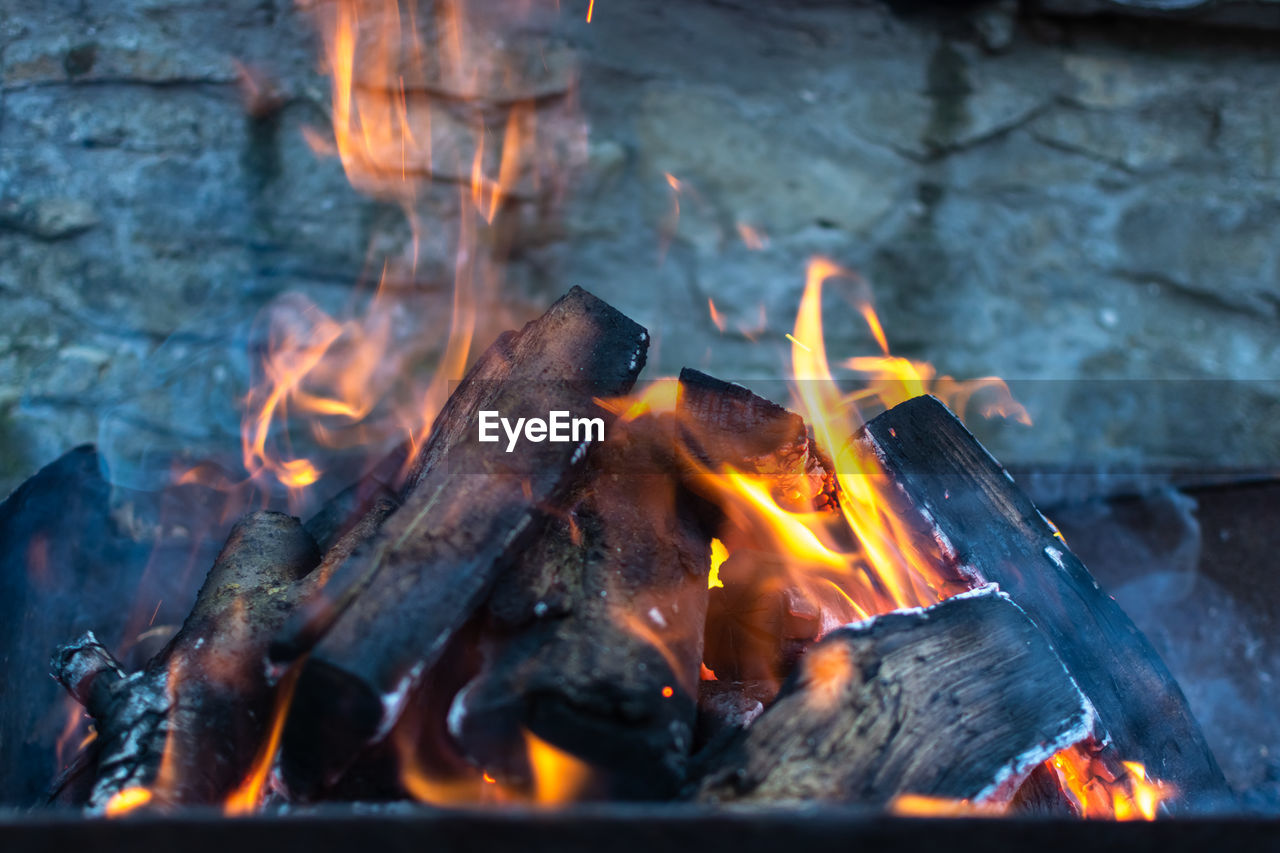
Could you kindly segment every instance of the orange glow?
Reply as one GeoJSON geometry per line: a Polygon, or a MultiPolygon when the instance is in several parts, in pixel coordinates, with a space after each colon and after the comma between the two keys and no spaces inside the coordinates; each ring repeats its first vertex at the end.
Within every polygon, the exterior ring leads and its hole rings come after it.
{"type": "Polygon", "coordinates": [[[130,787],[117,792],[109,798],[104,808],[104,814],[109,818],[115,818],[129,813],[151,802],[153,796],[151,791],[145,788],[137,787],[130,787]]]}
{"type": "Polygon", "coordinates": [[[737,222],[736,228],[740,237],[747,248],[752,251],[758,251],[764,249],[768,243],[767,239],[762,232],[743,222],[737,222]]]}
{"type": "Polygon", "coordinates": [[[674,690],[671,686],[667,685],[662,687],[661,693],[664,698],[672,698],[674,695],[674,690]]]}
{"type": "MultiPolygon", "coordinates": [[[[308,5],[317,26],[331,86],[331,134],[309,128],[306,139],[318,153],[339,157],[350,185],[363,193],[399,205],[411,229],[407,257],[388,255],[375,293],[362,305],[336,316],[294,293],[269,307],[266,318],[267,342],[258,364],[258,378],[243,402],[242,458],[250,483],[284,486],[295,508],[306,491],[324,477],[327,463],[316,454],[293,451],[298,429],[306,429],[321,447],[369,446],[372,453],[407,435],[415,444],[423,440],[451,387],[466,371],[477,334],[486,339],[522,321],[501,297],[502,263],[511,238],[503,236],[505,211],[530,192],[552,193],[566,169],[565,152],[585,143],[585,124],[566,120],[545,132],[538,125],[534,90],[519,98],[508,95],[524,68],[511,66],[493,23],[469,19],[467,4],[452,0],[430,5],[433,21],[419,21],[420,5],[392,0],[339,0],[308,5]],[[392,282],[417,280],[423,225],[418,214],[424,187],[440,178],[456,186],[460,196],[451,299],[447,311],[419,315],[422,329],[403,331],[409,313],[392,282]],[[454,99],[488,103],[493,108],[458,117],[454,99]],[[422,375],[419,364],[434,363],[434,373],[422,375]]],[[[197,482],[228,491],[241,485],[224,475],[195,468],[182,474],[183,482],[197,482]]]]}
{"type": "Polygon", "coordinates": [[[594,7],[594,0],[589,0],[588,7],[586,15],[586,22],[591,24],[592,20],[594,7]]]}
{"type": "Polygon", "coordinates": [[[590,778],[590,766],[527,732],[525,736],[529,763],[533,774],[534,804],[546,807],[563,806],[576,800],[584,790],[590,778]]]}
{"type": "Polygon", "coordinates": [[[722,332],[726,329],[724,319],[718,311],[712,299],[708,298],[708,303],[710,315],[713,323],[718,330],[722,332]]]}
{"type": "Polygon", "coordinates": [[[842,643],[815,646],[805,657],[803,674],[808,688],[805,692],[806,701],[821,709],[830,709],[838,704],[845,690],[858,675],[857,666],[848,647],[842,643]]]}
{"type": "Polygon", "coordinates": [[[1005,808],[996,804],[974,803],[965,799],[951,799],[911,794],[901,794],[894,798],[889,805],[889,811],[894,815],[906,817],[996,817],[1005,813],[1005,808]]]}
{"type": "Polygon", "coordinates": [[[258,810],[261,805],[268,778],[278,751],[284,726],[294,693],[301,667],[296,664],[281,680],[278,686],[272,714],[272,722],[266,739],[261,746],[249,773],[239,787],[228,796],[224,804],[224,813],[230,816],[250,814],[258,810]]]}
{"type": "Polygon", "coordinates": [[[1082,745],[1064,750],[1053,757],[1049,763],[1056,773],[1063,790],[1073,802],[1082,817],[1096,819],[1133,820],[1156,820],[1160,804],[1174,794],[1173,786],[1149,777],[1142,763],[1121,760],[1118,773],[1113,773],[1102,758],[1094,754],[1087,746],[1082,745]]]}
{"type": "Polygon", "coordinates": [[[622,423],[630,422],[645,415],[674,413],[677,409],[680,397],[681,386],[677,379],[663,378],[652,382],[641,391],[628,396],[610,399],[595,398],[595,402],[603,408],[617,415],[622,423]]]}
{"type": "Polygon", "coordinates": [[[448,778],[424,768],[413,758],[407,744],[401,744],[402,762],[401,780],[409,794],[419,801],[438,806],[489,804],[520,804],[546,808],[558,808],[576,801],[582,796],[591,778],[591,766],[526,731],[523,733],[529,778],[522,782],[505,781],[488,771],[475,771],[473,775],[455,776],[448,778]]]}

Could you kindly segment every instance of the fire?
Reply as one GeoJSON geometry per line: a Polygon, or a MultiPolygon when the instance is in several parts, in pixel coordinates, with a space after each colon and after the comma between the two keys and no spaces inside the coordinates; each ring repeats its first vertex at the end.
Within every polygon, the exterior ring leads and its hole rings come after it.
{"type": "Polygon", "coordinates": [[[559,808],[577,801],[584,795],[591,780],[591,766],[525,730],[525,757],[530,777],[522,782],[504,780],[500,774],[486,770],[477,770],[469,774],[450,777],[425,767],[415,758],[409,744],[400,744],[402,759],[401,782],[411,796],[421,802],[437,806],[451,806],[493,804],[515,804],[545,808],[559,808]]]}
{"type": "Polygon", "coordinates": [[[748,224],[743,222],[737,222],[736,228],[741,239],[746,248],[751,251],[759,251],[767,247],[768,243],[768,238],[762,232],[748,224]]]}
{"type": "MultiPolygon", "coordinates": [[[[519,322],[500,297],[502,260],[510,242],[509,208],[530,191],[553,201],[567,157],[585,144],[574,135],[582,123],[568,122],[546,131],[537,124],[536,92],[511,99],[506,90],[519,72],[501,53],[502,38],[468,17],[466,4],[455,0],[430,5],[407,0],[339,0],[306,5],[321,35],[324,67],[331,79],[331,136],[313,127],[305,133],[314,151],[339,158],[350,185],[365,194],[400,206],[413,236],[406,257],[387,258],[376,290],[363,307],[337,316],[293,293],[267,309],[267,345],[258,362],[259,379],[245,399],[242,433],[242,462],[251,482],[263,487],[284,486],[295,508],[306,491],[324,477],[327,465],[316,454],[294,453],[291,429],[304,426],[320,448],[387,447],[396,435],[422,440],[456,380],[464,374],[478,332],[486,339],[519,322]],[[409,315],[393,281],[418,281],[421,244],[425,236],[420,207],[429,185],[442,180],[458,189],[460,215],[456,225],[452,298],[443,316],[409,315]],[[418,386],[411,384],[421,362],[434,361],[436,371],[418,386]],[[460,119],[456,100],[472,101],[477,106],[460,119]],[[441,328],[407,329],[413,322],[441,328]]],[[[227,490],[238,484],[200,480],[227,490]]]]}
{"type": "MultiPolygon", "coordinates": [[[[904,607],[927,606],[966,588],[962,578],[952,576],[947,558],[936,543],[921,543],[895,512],[890,485],[876,461],[859,452],[849,440],[870,416],[920,394],[934,393],[962,416],[980,395],[982,417],[1001,416],[1029,426],[1031,419],[1002,381],[991,376],[965,382],[938,375],[933,366],[892,355],[884,328],[859,277],[820,256],[810,261],[793,331],[785,336],[791,345],[794,407],[811,426],[816,443],[832,462],[839,495],[838,511],[811,511],[783,506],[770,489],[769,478],[731,470],[707,473],[737,531],[751,531],[752,542],[782,557],[782,582],[821,609],[831,609],[861,618],[904,607]],[[823,326],[822,295],[824,284],[834,280],[850,282],[863,293],[854,304],[880,354],[850,358],[840,364],[860,380],[856,389],[846,393],[839,385],[827,355],[823,326]]],[[[1170,795],[1170,786],[1149,779],[1142,765],[1126,761],[1120,774],[1108,776],[1082,746],[1062,751],[1050,763],[1083,816],[1122,819],[1154,819],[1160,801],[1170,795]]],[[[992,814],[986,805],[909,796],[897,799],[891,808],[898,814],[992,814]]],[[[817,697],[834,696],[849,674],[840,658],[814,658],[807,663],[809,676],[824,687],[817,697]]],[[[721,584],[721,560],[715,564],[711,585],[721,584]]]]}
{"type": "Polygon", "coordinates": [[[1086,745],[1062,751],[1051,759],[1050,764],[1057,774],[1061,786],[1084,818],[1131,820],[1156,820],[1160,803],[1174,794],[1172,786],[1149,777],[1143,763],[1121,760],[1118,773],[1113,773],[1101,757],[1096,757],[1086,745]]]}
{"type": "Polygon", "coordinates": [[[109,799],[104,808],[104,814],[110,818],[122,816],[146,805],[151,801],[153,796],[150,790],[140,787],[132,787],[123,789],[116,793],[109,799]]]}
{"type": "Polygon", "coordinates": [[[996,817],[1005,814],[1005,809],[999,805],[982,803],[977,804],[965,799],[960,800],[911,794],[903,794],[894,798],[889,805],[890,812],[895,815],[905,817],[996,817]]]}
{"type": "Polygon", "coordinates": [[[729,555],[727,548],[721,540],[714,537],[711,541],[711,556],[710,569],[708,577],[708,589],[725,586],[719,577],[719,570],[729,555]]]}
{"type": "Polygon", "coordinates": [[[260,808],[269,778],[279,747],[288,711],[291,705],[301,666],[296,664],[281,680],[278,686],[268,736],[261,746],[248,775],[224,802],[224,813],[230,816],[252,814],[260,808]]]}

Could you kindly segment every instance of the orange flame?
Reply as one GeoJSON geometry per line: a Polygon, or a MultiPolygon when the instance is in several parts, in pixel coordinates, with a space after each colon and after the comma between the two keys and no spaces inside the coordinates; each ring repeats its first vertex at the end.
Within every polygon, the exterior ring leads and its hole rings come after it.
{"type": "Polygon", "coordinates": [[[1111,773],[1100,758],[1094,756],[1086,746],[1065,749],[1053,757],[1048,764],[1056,771],[1062,789],[1068,794],[1083,818],[1125,820],[1155,820],[1161,803],[1175,793],[1172,785],[1149,778],[1143,763],[1122,760],[1120,774],[1111,773]]]}
{"type": "Polygon", "coordinates": [[[148,804],[153,798],[152,792],[148,789],[140,787],[129,787],[116,792],[107,802],[104,808],[104,814],[109,818],[120,817],[148,804]]]}
{"type": "Polygon", "coordinates": [[[894,815],[906,817],[997,817],[1003,815],[1007,809],[998,804],[980,803],[976,804],[966,799],[952,799],[912,794],[900,794],[889,803],[889,811],[894,815]]]}
{"type": "Polygon", "coordinates": [[[261,746],[246,779],[224,801],[224,813],[230,816],[252,814],[261,807],[267,783],[280,743],[288,712],[291,705],[301,666],[296,664],[281,680],[278,686],[272,716],[272,722],[266,739],[261,746]]]}
{"type": "Polygon", "coordinates": [[[765,248],[768,244],[767,237],[760,231],[748,224],[743,222],[739,222],[735,224],[739,235],[747,249],[751,251],[759,251],[765,248]]]}
{"type": "Polygon", "coordinates": [[[471,805],[484,803],[529,805],[544,808],[559,808],[574,802],[582,797],[591,779],[591,766],[525,730],[523,734],[530,777],[527,783],[519,784],[502,781],[498,775],[482,769],[461,777],[447,778],[424,767],[412,757],[412,751],[401,744],[402,761],[401,780],[406,790],[418,801],[438,806],[471,805]]]}

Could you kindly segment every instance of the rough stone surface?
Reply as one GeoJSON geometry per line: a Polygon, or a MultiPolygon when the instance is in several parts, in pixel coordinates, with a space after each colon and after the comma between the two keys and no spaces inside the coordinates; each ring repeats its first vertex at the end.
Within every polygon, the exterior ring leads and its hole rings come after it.
{"type": "MultiPolygon", "coordinates": [[[[435,65],[407,81],[408,98],[431,102],[433,160],[408,164],[437,176],[414,202],[422,227],[417,276],[404,277],[412,234],[398,208],[352,190],[337,160],[312,153],[302,129],[328,136],[328,92],[308,11],[289,0],[0,1],[0,449],[0,493],[79,441],[100,440],[116,477],[141,486],[160,478],[172,452],[237,459],[239,407],[263,333],[258,311],[295,290],[334,315],[360,310],[385,260],[398,288],[394,332],[428,371],[448,323],[457,238],[473,146],[483,137],[486,173],[498,170],[505,104],[533,97],[528,124],[554,153],[522,164],[510,198],[480,230],[477,250],[501,277],[477,275],[482,335],[532,316],[573,283],[587,287],[654,330],[651,375],[674,374],[685,364],[749,383],[785,375],[789,331],[810,255],[823,254],[863,274],[896,351],[958,376],[1006,375],[1031,408],[1035,428],[987,427],[980,433],[1007,462],[1280,466],[1280,100],[1272,33],[1203,26],[1208,9],[1223,15],[1247,4],[1202,2],[1167,24],[1063,15],[1068,4],[942,4],[859,2],[602,3],[589,27],[569,3],[561,20],[512,23],[494,0],[469,4],[468,46],[498,46],[463,77],[435,65]],[[244,75],[271,88],[269,103],[246,110],[244,75]],[[710,320],[709,298],[725,318],[722,332],[710,320]]],[[[833,281],[826,300],[831,359],[874,353],[872,338],[847,300],[858,288],[833,281]]],[[[1152,4],[1091,3],[1094,12],[1152,4]]]]}

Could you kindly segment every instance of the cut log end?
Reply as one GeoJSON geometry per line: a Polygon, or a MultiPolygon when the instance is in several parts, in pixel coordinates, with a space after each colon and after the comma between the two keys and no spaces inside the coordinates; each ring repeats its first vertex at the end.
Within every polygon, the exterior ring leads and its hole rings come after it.
{"type": "Polygon", "coordinates": [[[697,791],[700,801],[806,802],[813,801],[883,804],[904,793],[983,802],[1008,799],[1032,769],[1058,751],[1089,736],[1093,712],[1040,632],[1007,597],[988,586],[923,610],[894,612],[836,631],[812,648],[772,706],[730,745],[697,791]]]}

